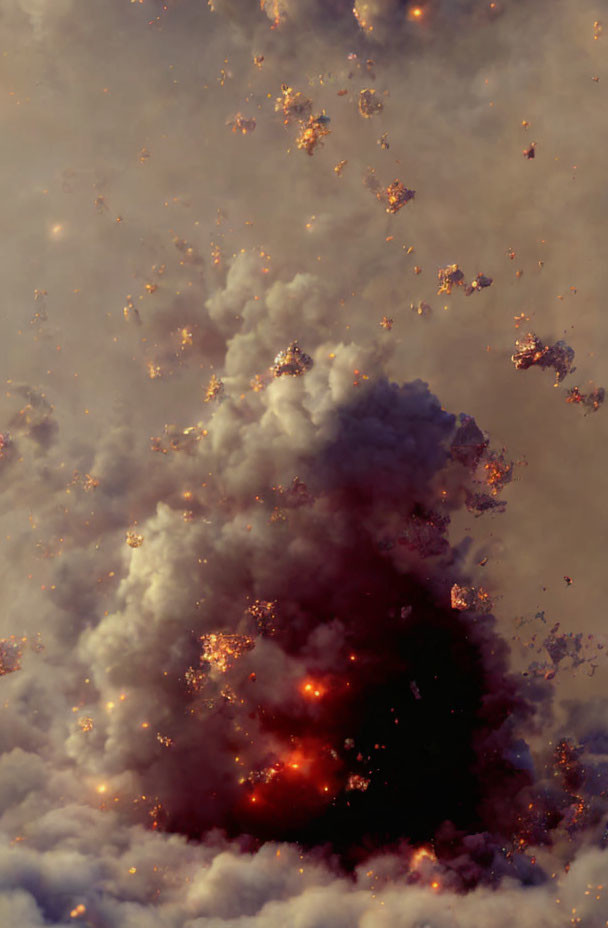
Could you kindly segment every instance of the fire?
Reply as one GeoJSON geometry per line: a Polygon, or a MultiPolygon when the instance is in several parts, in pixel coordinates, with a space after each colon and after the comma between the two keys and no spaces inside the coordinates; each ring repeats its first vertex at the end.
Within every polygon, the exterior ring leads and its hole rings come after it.
{"type": "Polygon", "coordinates": [[[75,908],[70,911],[70,918],[76,918],[85,913],[86,909],[85,905],[81,903],[76,906],[75,908]]]}
{"type": "Polygon", "coordinates": [[[424,14],[424,10],[419,6],[414,7],[409,9],[408,14],[408,19],[411,21],[419,21],[423,18],[424,14]]]}
{"type": "Polygon", "coordinates": [[[433,850],[422,845],[414,854],[411,860],[410,870],[417,869],[424,859],[435,863],[437,859],[433,850]]]}
{"type": "Polygon", "coordinates": [[[313,699],[319,699],[324,695],[325,691],[321,685],[315,681],[308,679],[301,684],[301,692],[306,698],[313,699]]]}

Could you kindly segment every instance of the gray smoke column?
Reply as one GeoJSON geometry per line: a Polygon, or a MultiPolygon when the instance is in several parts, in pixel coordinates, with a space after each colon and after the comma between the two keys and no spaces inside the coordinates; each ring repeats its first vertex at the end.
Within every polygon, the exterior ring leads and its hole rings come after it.
{"type": "Polygon", "coordinates": [[[105,0],[6,0],[0,12],[4,175],[0,357],[6,382],[0,404],[0,539],[3,544],[0,627],[0,925],[95,928],[375,928],[606,925],[607,763],[602,549],[605,519],[604,415],[578,415],[577,404],[599,408],[608,371],[606,327],[600,314],[606,282],[604,180],[606,65],[602,2],[369,1],[247,0],[105,0]],[[545,371],[516,369],[511,360],[516,340],[526,356],[520,367],[559,367],[559,390],[545,371]]]}

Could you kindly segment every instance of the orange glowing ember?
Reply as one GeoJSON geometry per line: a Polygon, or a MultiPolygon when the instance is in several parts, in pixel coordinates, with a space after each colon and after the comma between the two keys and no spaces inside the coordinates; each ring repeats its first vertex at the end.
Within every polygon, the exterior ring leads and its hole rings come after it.
{"type": "Polygon", "coordinates": [[[324,694],[325,690],[321,685],[314,681],[310,680],[305,680],[301,687],[301,690],[304,696],[311,699],[320,699],[324,694]]]}
{"type": "Polygon", "coordinates": [[[411,8],[408,12],[408,19],[411,21],[419,21],[423,18],[424,12],[422,8],[418,6],[411,8]]]}

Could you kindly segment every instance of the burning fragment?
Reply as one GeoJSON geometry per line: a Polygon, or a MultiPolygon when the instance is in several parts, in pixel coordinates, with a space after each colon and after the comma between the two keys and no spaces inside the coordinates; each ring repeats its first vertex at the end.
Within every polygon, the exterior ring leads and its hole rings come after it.
{"type": "Polygon", "coordinates": [[[492,495],[497,495],[507,484],[511,482],[513,474],[513,463],[506,460],[503,452],[487,451],[485,457],[483,468],[485,471],[485,481],[491,489],[492,495]]]}
{"type": "Polygon", "coordinates": [[[582,405],[593,411],[597,411],[604,401],[605,397],[605,389],[601,387],[592,387],[591,391],[586,394],[581,392],[578,386],[574,386],[566,393],[566,402],[571,404],[582,405]]]}
{"type": "Polygon", "coordinates": [[[9,450],[11,446],[11,441],[10,436],[8,432],[3,432],[5,433],[0,433],[0,460],[6,457],[9,450]]]}
{"type": "Polygon", "coordinates": [[[437,292],[439,296],[444,293],[450,294],[454,286],[464,286],[464,274],[459,268],[458,264],[453,264],[438,269],[438,278],[440,286],[437,292]]]}
{"type": "Polygon", "coordinates": [[[168,748],[174,745],[174,740],[169,736],[163,734],[157,731],[156,736],[156,740],[163,746],[168,748]]]}
{"type": "Polygon", "coordinates": [[[224,389],[224,383],[213,374],[206,389],[204,400],[205,403],[218,399],[223,395],[224,389]]]}
{"type": "Polygon", "coordinates": [[[470,284],[465,287],[465,295],[469,295],[474,292],[491,286],[493,279],[486,276],[480,273],[476,277],[470,284]]]}
{"type": "Polygon", "coordinates": [[[293,120],[303,120],[311,114],[312,105],[312,101],[300,92],[294,90],[286,84],[281,84],[282,95],[276,99],[275,106],[275,112],[282,112],[285,118],[284,123],[286,125],[293,120]]]}
{"type": "Polygon", "coordinates": [[[397,178],[385,189],[379,199],[383,200],[386,204],[386,212],[390,214],[395,214],[412,199],[415,197],[415,191],[407,188],[397,178]]]}
{"type": "Polygon", "coordinates": [[[317,116],[310,116],[306,122],[301,122],[299,134],[296,140],[296,145],[299,150],[305,150],[309,156],[313,155],[316,148],[321,142],[324,137],[328,135],[331,131],[328,126],[331,119],[324,112],[317,116]]]}
{"type": "Polygon", "coordinates": [[[360,91],[358,103],[358,109],[360,114],[365,118],[369,118],[380,113],[383,109],[383,102],[377,98],[375,89],[365,89],[360,91]]]}
{"type": "Polygon", "coordinates": [[[21,669],[21,660],[23,652],[23,644],[27,642],[27,638],[20,639],[15,636],[11,636],[8,638],[0,638],[0,677],[21,669]]]}
{"type": "Polygon", "coordinates": [[[245,135],[255,130],[256,126],[256,119],[245,117],[242,113],[238,112],[231,120],[226,121],[226,126],[230,127],[234,133],[240,132],[245,135]]]}
{"type": "Polygon", "coordinates": [[[158,379],[163,377],[163,373],[162,369],[160,365],[152,361],[148,361],[147,364],[148,375],[150,379],[158,379]]]}
{"type": "Polygon", "coordinates": [[[532,142],[528,148],[523,151],[523,155],[526,159],[530,160],[535,158],[535,152],[536,142],[532,142]]]}
{"type": "Polygon", "coordinates": [[[354,773],[349,775],[346,786],[346,791],[360,790],[358,791],[365,792],[368,788],[371,781],[370,779],[359,774],[354,773]]]}
{"type": "Polygon", "coordinates": [[[388,133],[385,131],[377,141],[377,143],[383,151],[389,150],[390,146],[388,139],[388,133]]]}
{"type": "Polygon", "coordinates": [[[287,348],[279,352],[274,359],[274,363],[271,369],[275,378],[281,377],[283,375],[296,376],[300,376],[304,374],[312,368],[313,364],[312,358],[303,352],[299,346],[297,340],[293,340],[287,348]]]}
{"type": "Polygon", "coordinates": [[[418,304],[410,303],[410,310],[415,313],[419,316],[423,317],[427,317],[431,315],[432,311],[431,305],[424,301],[419,301],[418,304]]]}
{"type": "Polygon", "coordinates": [[[343,172],[344,168],[347,164],[347,160],[341,160],[333,168],[334,172],[337,176],[341,176],[343,172]]]}
{"type": "MultiPolygon", "coordinates": [[[[81,476],[81,485],[85,492],[90,492],[96,489],[99,485],[100,481],[95,477],[87,473],[81,476]]],[[[77,471],[74,472],[74,478],[78,475],[77,471]]]]}
{"type": "Polygon", "coordinates": [[[151,438],[151,450],[157,452],[166,454],[170,451],[179,452],[193,453],[198,442],[207,435],[207,430],[203,428],[202,423],[198,423],[197,426],[191,426],[182,430],[177,426],[173,424],[167,424],[164,429],[166,437],[168,441],[168,447],[164,442],[162,438],[157,436],[151,438]]]}
{"type": "Polygon", "coordinates": [[[255,643],[251,636],[219,632],[204,635],[200,637],[202,648],[200,656],[200,663],[208,662],[213,670],[224,673],[232,667],[235,661],[254,647],[255,643]]]}
{"type": "Polygon", "coordinates": [[[603,31],[603,25],[598,21],[594,21],[593,26],[593,36],[594,40],[599,39],[603,31]]]}
{"type": "Polygon", "coordinates": [[[265,60],[264,55],[257,55],[253,57],[253,62],[255,66],[259,69],[261,69],[264,61],[265,60]]]}
{"type": "Polygon", "coordinates": [[[573,371],[574,350],[561,340],[550,346],[545,346],[534,333],[528,333],[521,339],[516,340],[515,345],[516,350],[511,359],[517,369],[525,370],[533,366],[538,366],[543,369],[552,367],[556,372],[555,386],[566,376],[573,371]]]}
{"type": "Polygon", "coordinates": [[[132,548],[140,548],[144,541],[144,535],[138,534],[132,530],[128,530],[126,533],[126,541],[128,545],[132,548]]]}
{"type": "Polygon", "coordinates": [[[379,324],[383,329],[390,331],[393,326],[393,319],[388,318],[385,314],[379,324]]]}
{"type": "Polygon", "coordinates": [[[136,308],[131,293],[126,298],[126,302],[123,308],[123,315],[126,321],[133,322],[137,325],[141,325],[141,318],[138,309],[136,308]]]}
{"type": "Polygon", "coordinates": [[[450,592],[452,609],[460,611],[470,611],[480,613],[486,613],[490,611],[492,607],[490,596],[482,587],[467,587],[454,584],[450,592]]]}
{"type": "Polygon", "coordinates": [[[78,724],[82,732],[86,733],[90,731],[94,728],[94,721],[91,717],[87,716],[80,716],[78,720],[78,724]]]}

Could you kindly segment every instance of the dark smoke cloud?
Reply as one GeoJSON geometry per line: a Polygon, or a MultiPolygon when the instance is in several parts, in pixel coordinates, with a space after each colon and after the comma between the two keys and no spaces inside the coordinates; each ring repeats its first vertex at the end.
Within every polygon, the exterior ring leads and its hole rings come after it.
{"type": "Polygon", "coordinates": [[[7,190],[4,200],[0,353],[6,378],[0,411],[1,538],[5,539],[1,589],[0,921],[1,925],[184,928],[404,928],[608,923],[605,893],[608,748],[600,557],[604,531],[603,414],[578,417],[546,373],[513,369],[513,344],[536,331],[546,347],[564,342],[576,353],[578,387],[606,381],[603,167],[605,70],[602,4],[372,0],[365,2],[298,0],[176,2],[111,0],[91,10],[72,0],[7,0],[0,11],[7,190]],[[283,84],[304,95],[307,124],[286,108],[283,84]],[[464,284],[491,278],[469,301],[464,284]]]}

